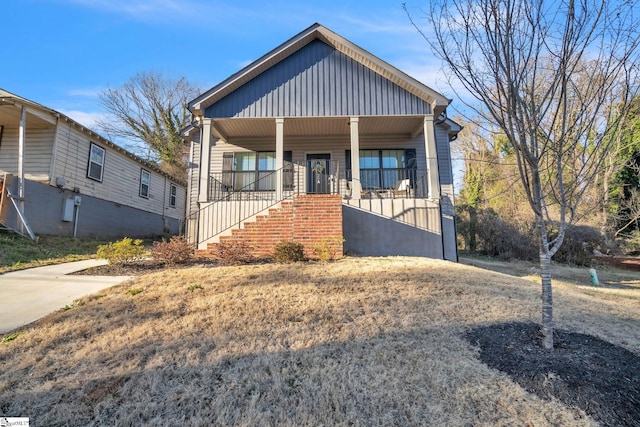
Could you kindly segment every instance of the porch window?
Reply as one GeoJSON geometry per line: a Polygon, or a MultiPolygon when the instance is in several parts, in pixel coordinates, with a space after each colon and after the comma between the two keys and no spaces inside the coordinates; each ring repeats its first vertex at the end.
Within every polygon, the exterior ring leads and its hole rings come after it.
{"type": "MultiPolygon", "coordinates": [[[[416,157],[416,153],[415,149],[384,149],[380,150],[360,150],[359,154],[360,162],[360,176],[362,188],[367,190],[374,189],[390,189],[395,187],[399,181],[407,179],[415,180],[416,157]]],[[[350,174],[351,164],[351,153],[348,149],[346,156],[348,173],[350,174]]]]}
{"type": "MultiPolygon", "coordinates": [[[[275,190],[276,180],[276,152],[229,152],[223,154],[222,183],[226,191],[232,190],[237,191],[271,191],[275,190]]],[[[291,167],[292,151],[285,151],[284,156],[285,166],[283,187],[288,190],[292,185],[292,180],[293,168],[291,167]]]]}
{"type": "Polygon", "coordinates": [[[243,152],[234,154],[234,166],[233,170],[235,174],[234,190],[240,190],[251,191],[258,190],[267,191],[275,189],[275,176],[273,172],[275,171],[275,152],[243,152]]]}

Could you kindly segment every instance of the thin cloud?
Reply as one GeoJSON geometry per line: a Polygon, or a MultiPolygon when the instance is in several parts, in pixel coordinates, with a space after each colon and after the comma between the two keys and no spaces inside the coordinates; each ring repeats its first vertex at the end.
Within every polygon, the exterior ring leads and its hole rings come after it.
{"type": "Polygon", "coordinates": [[[72,110],[58,109],[61,113],[71,118],[85,127],[94,131],[97,131],[97,123],[100,121],[104,121],[108,116],[107,114],[98,112],[89,112],[77,110],[72,110]]]}
{"type": "Polygon", "coordinates": [[[101,88],[79,88],[77,89],[73,89],[68,91],[67,93],[69,96],[73,96],[89,98],[98,98],[99,94],[103,89],[101,88]]]}

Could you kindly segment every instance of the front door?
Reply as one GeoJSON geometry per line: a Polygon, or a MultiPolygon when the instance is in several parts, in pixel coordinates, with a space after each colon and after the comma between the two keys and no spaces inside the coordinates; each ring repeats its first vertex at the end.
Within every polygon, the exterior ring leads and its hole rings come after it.
{"type": "Polygon", "coordinates": [[[307,154],[307,193],[324,194],[331,193],[332,189],[331,182],[332,184],[330,165],[330,154],[307,154]]]}

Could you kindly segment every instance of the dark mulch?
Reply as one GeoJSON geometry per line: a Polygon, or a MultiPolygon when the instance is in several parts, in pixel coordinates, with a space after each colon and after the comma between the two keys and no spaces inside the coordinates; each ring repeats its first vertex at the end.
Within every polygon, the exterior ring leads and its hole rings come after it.
{"type": "Polygon", "coordinates": [[[525,389],[544,399],[554,397],[568,405],[580,408],[604,426],[640,426],[640,357],[625,349],[592,336],[560,330],[554,332],[554,351],[544,350],[541,345],[541,332],[538,324],[516,322],[479,327],[472,330],[466,335],[469,342],[480,347],[480,359],[490,367],[504,372],[525,389]]]}
{"type": "Polygon", "coordinates": [[[73,273],[75,275],[121,276],[137,276],[167,269],[179,269],[192,267],[209,266],[218,265],[217,261],[201,258],[192,258],[185,262],[173,265],[168,265],[151,260],[142,260],[127,264],[112,264],[94,267],[73,273]]]}

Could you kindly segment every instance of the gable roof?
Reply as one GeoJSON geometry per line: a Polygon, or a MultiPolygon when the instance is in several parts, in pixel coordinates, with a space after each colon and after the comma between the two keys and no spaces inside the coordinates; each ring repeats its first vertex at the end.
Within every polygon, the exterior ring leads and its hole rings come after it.
{"type": "Polygon", "coordinates": [[[320,40],[359,63],[375,72],[431,105],[436,117],[448,106],[450,100],[422,83],[323,26],[316,23],[271,51],[196,98],[189,103],[189,110],[197,116],[202,116],[205,109],[223,98],[267,70],[301,49],[314,40],[320,40]]]}
{"type": "Polygon", "coordinates": [[[61,119],[85,133],[91,138],[134,160],[144,166],[170,179],[174,182],[183,186],[187,185],[184,181],[165,172],[155,164],[139,157],[84,126],[67,116],[57,111],[43,105],[19,96],[0,88],[0,106],[5,105],[17,105],[24,106],[29,113],[53,125],[56,124],[57,119],[61,119]]]}

